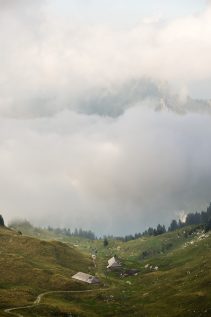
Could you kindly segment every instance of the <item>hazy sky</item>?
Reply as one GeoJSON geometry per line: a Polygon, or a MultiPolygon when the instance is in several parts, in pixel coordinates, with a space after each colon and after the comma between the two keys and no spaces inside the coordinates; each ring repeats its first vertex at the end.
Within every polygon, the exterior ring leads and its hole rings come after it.
{"type": "Polygon", "coordinates": [[[154,0],[143,1],[137,0],[114,0],[116,1],[108,0],[77,0],[79,1],[71,0],[65,0],[61,1],[57,0],[51,0],[51,5],[55,11],[63,16],[93,24],[111,24],[114,26],[122,26],[122,27],[134,25],[140,22],[143,18],[150,17],[161,17],[165,19],[169,19],[175,17],[183,16],[196,13],[204,9],[206,5],[206,0],[183,0],[176,1],[162,0],[158,1],[154,0]]]}
{"type": "Polygon", "coordinates": [[[210,164],[211,144],[211,121],[210,110],[211,88],[211,2],[195,0],[172,1],[104,0],[0,0],[0,198],[0,209],[6,221],[16,218],[25,218],[39,225],[45,225],[88,228],[99,234],[109,233],[124,234],[140,231],[151,225],[168,224],[172,218],[177,218],[184,213],[205,208],[211,200],[211,168],[210,164]],[[205,101],[196,102],[194,97],[205,101]]]}

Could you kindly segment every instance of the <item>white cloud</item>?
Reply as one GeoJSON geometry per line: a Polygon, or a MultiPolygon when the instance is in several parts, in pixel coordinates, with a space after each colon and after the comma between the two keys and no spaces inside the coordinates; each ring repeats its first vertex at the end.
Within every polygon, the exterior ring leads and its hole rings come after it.
{"type": "Polygon", "coordinates": [[[1,171],[0,189],[2,194],[1,207],[5,211],[7,220],[13,217],[25,217],[34,221],[39,224],[43,224],[90,227],[98,232],[128,233],[144,229],[146,225],[155,225],[159,222],[167,224],[172,218],[177,216],[177,210],[191,211],[196,209],[201,210],[210,200],[211,173],[209,160],[211,145],[211,118],[201,115],[192,115],[180,116],[170,113],[157,113],[140,107],[136,107],[126,111],[124,115],[116,119],[109,119],[66,112],[51,118],[31,120],[1,119],[0,167],[1,171]]]}
{"type": "Polygon", "coordinates": [[[53,15],[48,6],[43,6],[38,11],[38,4],[34,9],[34,2],[11,2],[9,6],[2,0],[1,5],[7,6],[7,10],[1,11],[0,30],[1,47],[0,54],[0,93],[1,97],[0,104],[1,113],[9,115],[44,115],[67,108],[75,108],[82,98],[97,89],[109,88],[135,78],[147,77],[167,81],[174,85],[179,85],[186,90],[192,82],[210,79],[211,67],[210,57],[211,47],[211,11],[209,7],[203,12],[197,15],[185,17],[166,22],[161,20],[151,24],[141,23],[135,27],[125,30],[117,30],[104,26],[78,25],[65,20],[65,22],[53,15]]]}
{"type": "Polygon", "coordinates": [[[90,227],[98,232],[125,233],[143,230],[148,225],[168,222],[177,214],[178,210],[191,211],[195,208],[200,210],[209,202],[211,173],[210,166],[211,133],[210,116],[199,114],[190,114],[182,116],[169,112],[154,112],[149,109],[158,107],[160,93],[168,95],[163,84],[156,85],[149,81],[135,79],[146,77],[171,83],[182,87],[178,101],[181,113],[188,100],[188,85],[196,80],[206,80],[211,74],[210,54],[211,50],[211,11],[209,7],[201,14],[171,21],[158,21],[150,23],[141,23],[135,27],[125,30],[115,30],[105,26],[78,25],[54,18],[48,6],[33,8],[35,2],[21,1],[22,5],[18,7],[17,2],[0,1],[2,8],[0,16],[0,174],[1,208],[7,219],[18,216],[29,218],[40,224],[90,227]],[[104,117],[105,113],[112,117],[104,117]]]}

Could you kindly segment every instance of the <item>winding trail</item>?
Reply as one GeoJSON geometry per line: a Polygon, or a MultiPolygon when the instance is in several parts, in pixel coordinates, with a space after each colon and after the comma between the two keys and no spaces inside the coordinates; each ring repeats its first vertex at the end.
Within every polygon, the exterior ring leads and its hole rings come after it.
{"type": "Polygon", "coordinates": [[[112,288],[108,288],[102,289],[103,288],[99,289],[86,290],[72,291],[50,291],[39,294],[36,299],[33,303],[33,304],[25,306],[15,307],[3,310],[5,311],[3,312],[14,315],[18,317],[24,317],[24,316],[17,312],[14,312],[21,309],[23,309],[34,308],[40,304],[42,299],[47,295],[53,294],[72,293],[85,293],[92,292],[103,291],[107,291],[111,289],[112,288]]]}

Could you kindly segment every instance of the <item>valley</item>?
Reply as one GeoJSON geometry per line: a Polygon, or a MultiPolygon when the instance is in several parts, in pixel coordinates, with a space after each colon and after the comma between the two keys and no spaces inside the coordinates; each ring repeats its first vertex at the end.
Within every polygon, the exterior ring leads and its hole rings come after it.
{"type": "Polygon", "coordinates": [[[126,242],[111,239],[105,248],[102,239],[91,240],[83,238],[69,237],[54,234],[50,236],[45,229],[40,229],[39,238],[33,237],[34,231],[33,227],[24,234],[24,227],[17,229],[0,228],[0,250],[1,254],[0,261],[1,270],[0,285],[0,298],[1,316],[48,316],[81,317],[86,316],[90,317],[101,316],[147,316],[151,317],[162,316],[211,316],[211,232],[204,232],[200,226],[191,226],[153,237],[145,237],[126,242]],[[72,279],[72,275],[80,271],[97,276],[100,281],[100,285],[91,285],[72,279]],[[106,271],[107,260],[115,254],[122,263],[122,270],[114,271],[106,271]],[[122,276],[120,271],[137,269],[138,273],[134,275],[122,276]],[[91,256],[94,249],[96,253],[96,268],[94,265],[91,256]],[[15,310],[7,309],[23,307],[15,310]]]}

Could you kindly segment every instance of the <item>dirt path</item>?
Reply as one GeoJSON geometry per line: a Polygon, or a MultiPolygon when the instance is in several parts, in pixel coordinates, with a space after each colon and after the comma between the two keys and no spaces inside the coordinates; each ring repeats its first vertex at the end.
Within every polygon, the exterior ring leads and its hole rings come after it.
{"type": "Polygon", "coordinates": [[[106,288],[108,289],[96,289],[90,290],[72,291],[50,291],[39,294],[33,304],[30,305],[17,307],[6,309],[3,311],[6,313],[14,315],[18,317],[24,317],[24,316],[15,311],[22,309],[34,308],[34,307],[38,306],[41,302],[42,298],[46,296],[47,295],[54,294],[71,293],[86,293],[90,292],[105,291],[110,290],[110,288],[106,288]]]}

